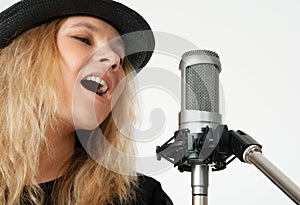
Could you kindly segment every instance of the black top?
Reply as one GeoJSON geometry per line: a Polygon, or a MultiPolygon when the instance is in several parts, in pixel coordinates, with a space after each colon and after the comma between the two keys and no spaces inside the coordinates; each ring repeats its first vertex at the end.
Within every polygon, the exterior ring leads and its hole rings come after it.
{"type": "MultiPolygon", "coordinates": [[[[132,202],[124,204],[120,203],[117,205],[173,205],[172,201],[171,200],[168,196],[163,190],[160,183],[154,179],[150,177],[144,176],[138,176],[138,187],[136,200],[132,202]]],[[[44,191],[46,196],[45,197],[46,200],[45,205],[51,205],[51,198],[50,198],[53,187],[56,180],[55,180],[40,184],[41,187],[44,191]]]]}

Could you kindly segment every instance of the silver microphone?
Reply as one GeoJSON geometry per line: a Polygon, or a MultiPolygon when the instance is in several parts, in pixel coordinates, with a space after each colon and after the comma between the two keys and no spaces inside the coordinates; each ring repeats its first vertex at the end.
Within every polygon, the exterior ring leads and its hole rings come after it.
{"type": "MultiPolygon", "coordinates": [[[[188,130],[193,135],[186,141],[191,141],[195,140],[202,141],[201,132],[202,134],[205,127],[212,129],[216,129],[221,124],[222,118],[219,112],[219,74],[221,71],[221,65],[218,54],[214,52],[206,50],[193,50],[183,54],[179,67],[181,71],[182,78],[181,89],[181,108],[179,130],[188,130]]],[[[208,184],[208,164],[202,162],[212,153],[219,141],[209,137],[205,139],[200,152],[195,150],[193,146],[189,146],[188,150],[190,162],[188,162],[191,166],[191,175],[192,197],[193,205],[207,204],[208,184]]]]}
{"type": "Polygon", "coordinates": [[[179,130],[174,133],[174,137],[161,146],[158,146],[156,152],[159,159],[163,157],[177,166],[180,171],[191,171],[191,181],[193,200],[193,205],[203,204],[207,205],[208,181],[209,165],[215,166],[215,161],[217,166],[222,168],[224,159],[222,149],[215,152],[214,151],[218,145],[220,137],[222,133],[222,118],[219,112],[219,75],[221,71],[221,64],[218,55],[214,52],[206,50],[192,50],[183,54],[179,67],[181,71],[182,80],[181,85],[181,109],[179,118],[179,130]],[[171,143],[172,139],[175,141],[171,143]]]}
{"type": "Polygon", "coordinates": [[[181,107],[179,129],[189,129],[191,133],[201,133],[201,129],[207,126],[213,129],[220,125],[222,120],[221,114],[219,112],[219,74],[221,71],[221,65],[218,54],[212,51],[206,50],[192,50],[183,54],[179,67],[181,71],[182,80],[181,87],[181,107]]]}
{"type": "Polygon", "coordinates": [[[208,205],[208,178],[210,165],[216,171],[223,170],[236,156],[240,161],[254,164],[260,170],[297,204],[300,204],[300,188],[275,166],[262,155],[261,150],[262,146],[247,134],[239,130],[238,131],[228,130],[227,125],[221,125],[222,118],[219,112],[219,75],[221,71],[221,66],[219,56],[214,52],[206,50],[193,50],[183,54],[180,64],[180,68],[182,76],[181,91],[181,108],[179,124],[179,130],[174,133],[174,136],[161,146],[156,149],[158,160],[162,157],[171,162],[178,167],[179,171],[191,171],[192,205],[208,205]],[[228,160],[233,155],[235,156],[228,160]]]}

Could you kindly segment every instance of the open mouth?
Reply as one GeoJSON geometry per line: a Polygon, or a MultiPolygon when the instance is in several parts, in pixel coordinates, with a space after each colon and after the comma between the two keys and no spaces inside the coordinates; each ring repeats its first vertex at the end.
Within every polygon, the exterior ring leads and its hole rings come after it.
{"type": "Polygon", "coordinates": [[[95,76],[91,75],[82,80],[81,81],[82,86],[88,90],[89,90],[95,93],[100,96],[101,96],[106,93],[108,89],[108,85],[106,81],[97,76],[95,76]]]}

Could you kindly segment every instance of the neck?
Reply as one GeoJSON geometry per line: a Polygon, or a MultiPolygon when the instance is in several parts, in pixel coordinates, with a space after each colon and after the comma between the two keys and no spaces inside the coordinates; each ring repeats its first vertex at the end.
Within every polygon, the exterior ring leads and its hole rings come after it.
{"type": "Polygon", "coordinates": [[[68,160],[74,153],[75,139],[74,131],[69,129],[64,128],[59,132],[49,131],[47,132],[48,144],[44,144],[42,147],[39,158],[39,163],[37,181],[39,183],[50,181],[55,179],[63,175],[65,171],[65,165],[68,160]]]}

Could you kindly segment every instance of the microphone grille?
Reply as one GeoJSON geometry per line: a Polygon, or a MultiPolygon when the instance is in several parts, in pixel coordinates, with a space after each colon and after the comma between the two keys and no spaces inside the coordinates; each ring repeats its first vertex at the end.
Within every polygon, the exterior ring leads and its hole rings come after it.
{"type": "Polygon", "coordinates": [[[190,110],[196,110],[219,113],[219,74],[220,70],[216,63],[213,63],[213,61],[208,61],[205,59],[209,59],[213,60],[213,58],[219,62],[219,58],[218,54],[212,51],[206,50],[192,50],[183,54],[182,61],[187,60],[197,56],[204,56],[207,58],[193,58],[197,60],[195,60],[189,65],[185,69],[185,83],[186,81],[185,90],[185,97],[186,101],[185,105],[185,109],[190,110]]]}
{"type": "Polygon", "coordinates": [[[192,50],[187,52],[186,52],[182,55],[182,59],[186,58],[185,57],[197,55],[201,55],[213,57],[219,58],[218,54],[212,51],[208,50],[192,50]]]}
{"type": "Polygon", "coordinates": [[[217,69],[214,65],[210,64],[200,64],[192,66],[186,68],[186,81],[187,85],[186,90],[186,109],[191,110],[196,110],[212,112],[219,112],[219,92],[218,88],[219,84],[219,73],[217,69]]]}

